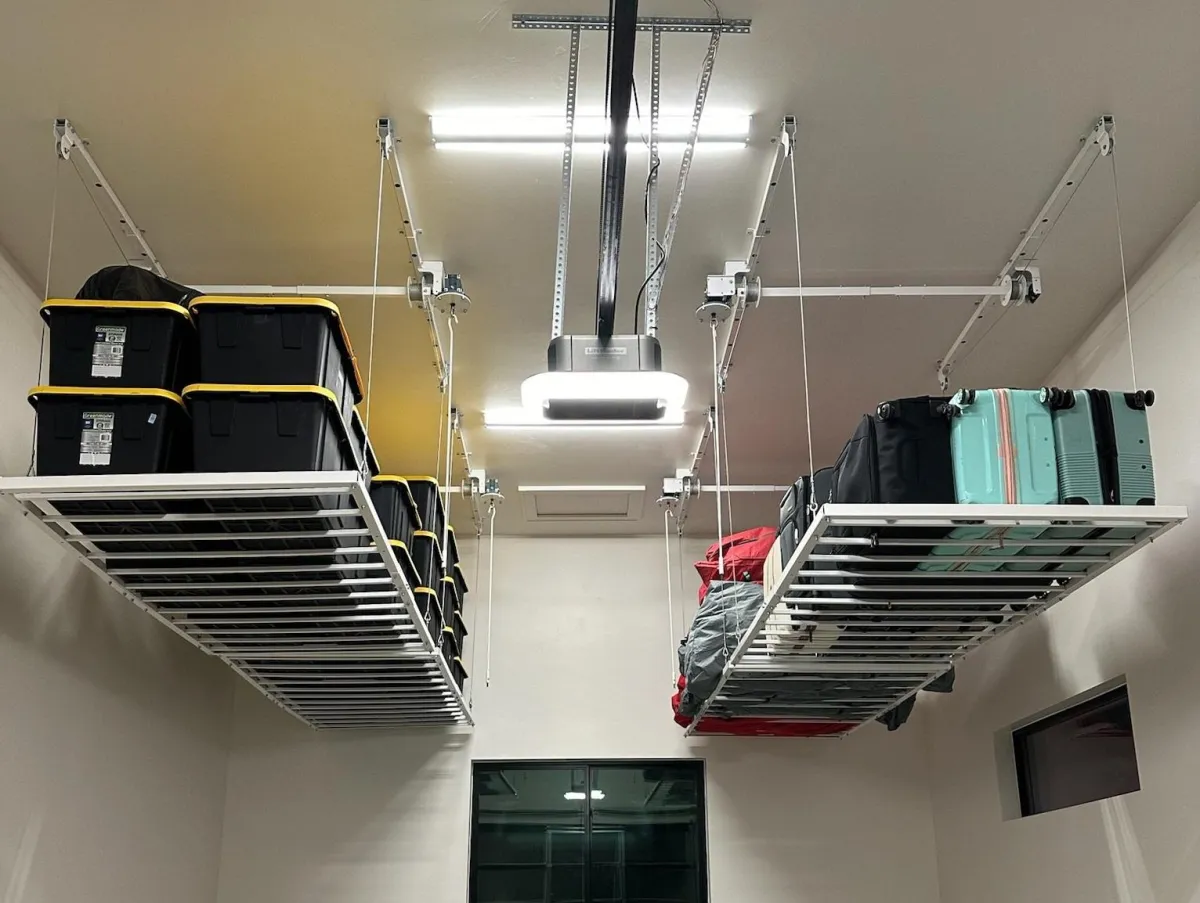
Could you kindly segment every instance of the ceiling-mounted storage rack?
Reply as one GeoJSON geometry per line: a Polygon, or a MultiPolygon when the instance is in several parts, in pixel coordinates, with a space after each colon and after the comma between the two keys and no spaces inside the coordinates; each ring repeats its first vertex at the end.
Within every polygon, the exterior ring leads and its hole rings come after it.
{"type": "Polygon", "coordinates": [[[967,653],[1035,617],[1186,519],[1188,511],[1182,507],[917,505],[827,505],[822,508],[729,659],[717,689],[687,731],[691,734],[720,734],[737,717],[770,718],[822,724],[830,729],[813,732],[841,737],[888,712],[945,673],[967,653]],[[998,551],[1020,549],[1019,556],[1002,559],[1022,570],[965,570],[996,564],[998,551]]]}
{"type": "Polygon", "coordinates": [[[363,483],[355,473],[99,475],[0,479],[0,494],[7,495],[124,596],[201,649],[224,661],[274,703],[316,728],[378,728],[414,724],[472,724],[469,709],[390,546],[363,483]]]}

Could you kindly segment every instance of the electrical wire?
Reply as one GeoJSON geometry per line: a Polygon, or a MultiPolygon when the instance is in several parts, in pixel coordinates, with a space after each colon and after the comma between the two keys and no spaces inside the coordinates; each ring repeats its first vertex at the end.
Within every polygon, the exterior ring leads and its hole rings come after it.
{"type": "Polygon", "coordinates": [[[633,331],[635,335],[640,333],[639,325],[641,305],[647,288],[652,281],[662,270],[666,262],[665,255],[665,250],[661,242],[656,238],[655,243],[658,248],[658,260],[654,268],[641,285],[635,302],[634,323],[633,331]]]}
{"type": "MultiPolygon", "coordinates": [[[[729,525],[728,530],[731,535],[736,532],[733,515],[732,504],[732,482],[730,474],[730,459],[728,447],[728,425],[727,406],[722,403],[721,410],[722,421],[721,438],[723,444],[724,476],[726,487],[726,517],[729,525]]],[[[724,379],[721,383],[723,395],[724,389],[724,379]]]]}
{"type": "Polygon", "coordinates": [[[1124,297],[1124,308],[1127,325],[1127,330],[1132,383],[1131,390],[1137,392],[1138,386],[1132,327],[1132,322],[1128,282],[1123,237],[1115,147],[1110,152],[1113,180],[1119,253],[1124,297]]]}
{"type": "MultiPolygon", "coordinates": [[[[812,435],[809,370],[808,366],[805,309],[803,286],[800,224],[798,210],[798,193],[794,145],[789,154],[790,158],[792,179],[792,197],[795,229],[796,233],[795,240],[799,293],[799,303],[801,327],[802,359],[804,386],[805,416],[810,474],[816,473],[812,435]]],[[[809,505],[810,514],[815,515],[817,507],[815,498],[810,500],[809,505]]]]}
{"type": "Polygon", "coordinates": [[[379,171],[373,271],[368,358],[367,395],[364,427],[369,431],[371,417],[375,334],[376,330],[376,322],[381,236],[382,203],[384,175],[387,158],[381,143],[381,151],[379,171]]]}

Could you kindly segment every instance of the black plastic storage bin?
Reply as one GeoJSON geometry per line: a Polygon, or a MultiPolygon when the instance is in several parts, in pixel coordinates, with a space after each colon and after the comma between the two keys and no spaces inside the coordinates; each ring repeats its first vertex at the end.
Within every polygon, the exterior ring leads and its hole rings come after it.
{"type": "Polygon", "coordinates": [[[461,658],[457,656],[448,663],[453,677],[458,688],[461,691],[468,676],[466,668],[461,658]]]}
{"type": "Polygon", "coordinates": [[[29,400],[37,411],[36,452],[36,471],[39,476],[61,475],[158,473],[185,471],[189,466],[188,419],[179,396],[162,389],[125,388],[43,387],[30,391],[29,400]]]}
{"type": "Polygon", "coordinates": [[[444,531],[445,520],[443,505],[439,490],[439,484],[436,478],[428,476],[402,476],[408,484],[419,514],[423,529],[433,533],[440,541],[444,531]]]}
{"type": "Polygon", "coordinates": [[[159,388],[176,393],[193,378],[196,359],[195,332],[187,309],[177,304],[159,301],[48,300],[41,308],[41,315],[49,326],[50,338],[49,382],[53,386],[159,388]]]}
{"type": "Polygon", "coordinates": [[[356,467],[350,440],[333,392],[318,386],[254,386],[200,384],[186,387],[183,394],[193,420],[194,464],[198,472],[354,471],[356,467]]]}
{"type": "Polygon", "coordinates": [[[435,644],[438,644],[441,652],[452,673],[454,669],[453,664],[454,660],[458,658],[461,651],[456,642],[452,628],[448,627],[443,627],[440,632],[433,637],[435,644]]]}
{"type": "Polygon", "coordinates": [[[389,539],[389,545],[400,566],[401,571],[409,583],[410,587],[414,588],[420,585],[420,578],[407,544],[398,540],[389,539]]]}
{"type": "Polygon", "coordinates": [[[414,532],[412,544],[410,548],[417,572],[419,585],[430,588],[437,592],[443,572],[442,554],[439,538],[430,531],[420,530],[414,532]]]}
{"type": "Polygon", "coordinates": [[[463,619],[460,612],[456,611],[446,613],[445,618],[446,620],[445,629],[452,631],[457,645],[461,651],[464,647],[464,641],[469,632],[463,619]]]}
{"type": "Polygon", "coordinates": [[[469,590],[461,564],[456,563],[452,569],[450,575],[455,581],[460,599],[465,601],[466,596],[469,590]]]}
{"type": "Polygon", "coordinates": [[[448,621],[451,611],[462,609],[462,599],[458,592],[456,583],[452,577],[446,576],[439,581],[439,599],[448,621]]]}
{"type": "Polygon", "coordinates": [[[364,474],[368,480],[372,480],[381,473],[379,463],[369,439],[363,419],[356,408],[351,410],[350,431],[355,453],[357,458],[359,471],[364,474]]]}
{"type": "Polygon", "coordinates": [[[460,559],[455,529],[451,524],[446,530],[449,540],[449,547],[446,565],[447,565],[447,574],[452,575],[455,568],[459,565],[460,559]]]}
{"type": "Polygon", "coordinates": [[[418,608],[425,619],[432,638],[435,644],[440,642],[440,637],[443,627],[443,616],[434,591],[424,587],[418,587],[413,590],[415,600],[418,608]]]}
{"type": "Polygon", "coordinates": [[[300,385],[318,385],[333,393],[342,416],[349,424],[355,404],[363,399],[364,393],[349,340],[336,303],[316,298],[258,298],[201,296],[189,304],[198,332],[200,380],[206,383],[300,385]]]}
{"type": "Polygon", "coordinates": [[[399,540],[407,545],[411,543],[413,533],[423,528],[421,520],[407,482],[403,478],[389,475],[381,475],[372,479],[370,487],[370,497],[388,538],[399,540]]]}

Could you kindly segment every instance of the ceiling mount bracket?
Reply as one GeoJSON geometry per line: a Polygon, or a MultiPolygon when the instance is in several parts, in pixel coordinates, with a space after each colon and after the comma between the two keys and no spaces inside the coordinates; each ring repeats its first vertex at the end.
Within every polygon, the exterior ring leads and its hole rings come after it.
{"type": "Polygon", "coordinates": [[[55,152],[58,158],[72,163],[92,198],[99,213],[127,263],[150,270],[163,278],[167,274],[145,238],[144,231],[138,227],[91,155],[87,147],[87,141],[80,137],[68,119],[54,120],[55,152]]]}
{"type": "MultiPolygon", "coordinates": [[[[1004,265],[995,281],[997,288],[1002,287],[1005,279],[1022,280],[1021,274],[1027,272],[1031,304],[1033,293],[1040,294],[1040,274],[1034,279],[1035,267],[1031,267],[1048,236],[1073,198],[1079,186],[1099,156],[1107,156],[1113,152],[1115,122],[1113,116],[1105,114],[1096,120],[1091,131],[1080,140],[1081,147],[1031,224],[1023,233],[1020,241],[1004,265]]],[[[996,297],[1013,299],[1011,290],[984,297],[972,311],[966,323],[944,356],[936,363],[936,374],[943,392],[949,388],[954,363],[967,348],[968,336],[985,315],[996,297]]]]}

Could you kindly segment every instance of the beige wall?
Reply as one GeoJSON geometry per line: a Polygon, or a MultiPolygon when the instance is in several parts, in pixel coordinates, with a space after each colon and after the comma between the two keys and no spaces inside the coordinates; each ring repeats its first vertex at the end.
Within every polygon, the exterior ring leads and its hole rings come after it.
{"type": "MultiPolygon", "coordinates": [[[[1024,900],[1136,903],[1193,903],[1200,900],[1200,709],[1196,698],[1200,682],[1200,572],[1200,522],[1183,525],[1039,619],[980,651],[961,668],[954,695],[937,700],[929,736],[942,903],[997,903],[1024,900]],[[1004,821],[1003,797],[1012,785],[1001,779],[995,732],[1087,689],[1123,675],[1128,679],[1142,789],[1128,796],[1014,821],[1004,821]]],[[[1160,503],[1188,505],[1195,519],[1200,513],[1200,207],[1189,215],[1130,290],[1139,387],[1156,389],[1157,403],[1149,413],[1160,503]]],[[[1131,380],[1124,305],[1105,318],[1049,380],[1057,385],[1125,387],[1131,380]]]]}
{"type": "MultiPolygon", "coordinates": [[[[229,673],[108,590],[69,553],[6,500],[0,506],[0,899],[5,903],[167,903],[211,903],[216,898],[233,680],[229,673]]],[[[25,390],[36,383],[41,330],[34,293],[0,256],[0,474],[24,475],[29,464],[32,412],[25,401],[25,390]]]]}
{"type": "MultiPolygon", "coordinates": [[[[403,735],[313,734],[248,689],[239,689],[229,781],[219,903],[373,903],[384,900],[459,903],[466,899],[470,760],[508,758],[703,757],[707,762],[710,886],[713,903],[932,903],[937,897],[932,828],[919,718],[895,735],[873,725],[846,741],[723,739],[685,741],[669,712],[673,638],[669,636],[662,539],[500,539],[496,541],[491,684],[484,686],[487,623],[484,586],[473,587],[467,621],[475,617],[475,731],[455,736],[432,730],[403,735]]],[[[703,544],[685,545],[686,563],[703,554],[703,544]]],[[[690,576],[684,597],[690,614],[697,586],[690,576]]]]}

